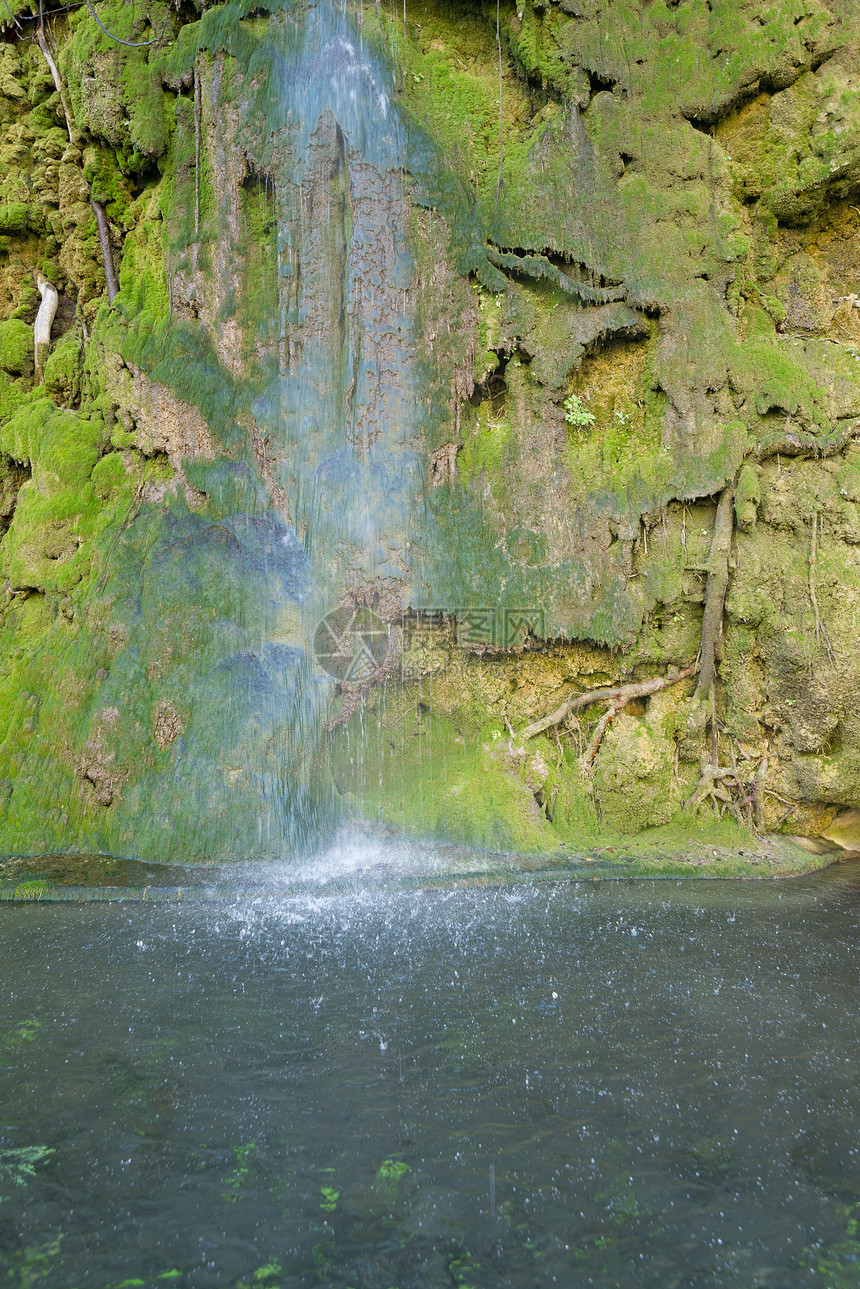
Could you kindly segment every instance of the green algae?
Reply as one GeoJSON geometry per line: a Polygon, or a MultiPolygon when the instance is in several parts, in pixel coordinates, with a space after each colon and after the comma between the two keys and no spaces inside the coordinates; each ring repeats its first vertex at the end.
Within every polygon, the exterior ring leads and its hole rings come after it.
{"type": "Polygon", "coordinates": [[[333,778],[340,793],[371,823],[384,824],[407,836],[463,843],[490,851],[540,853],[555,849],[557,843],[525,785],[492,757],[492,743],[462,736],[450,722],[417,710],[371,724],[364,716],[336,735],[331,753],[333,778]]]}

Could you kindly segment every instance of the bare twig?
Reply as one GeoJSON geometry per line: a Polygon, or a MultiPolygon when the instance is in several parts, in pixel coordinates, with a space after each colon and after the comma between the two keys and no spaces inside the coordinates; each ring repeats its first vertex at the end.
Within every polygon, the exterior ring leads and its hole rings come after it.
{"type": "Polygon", "coordinates": [[[166,29],[167,21],[169,14],[169,5],[166,10],[165,15],[165,19],[159,35],[148,41],[138,42],[129,42],[113,34],[100,20],[93,5],[90,0],[86,0],[86,4],[101,30],[113,40],[117,43],[132,48],[142,48],[156,44],[163,38],[166,29]]]}
{"type": "Polygon", "coordinates": [[[4,5],[15,25],[19,30],[23,30],[22,25],[15,14],[10,7],[7,0],[3,0],[4,5]]]}
{"type": "Polygon", "coordinates": [[[791,806],[788,810],[783,813],[774,825],[772,831],[776,831],[793,814],[798,810],[799,806],[796,804],[791,806]]]}
{"type": "Polygon", "coordinates": [[[520,741],[526,741],[550,728],[562,725],[573,712],[600,702],[616,703],[620,701],[622,706],[633,699],[647,696],[679,682],[695,674],[698,669],[698,662],[680,670],[671,669],[666,677],[654,677],[647,680],[614,687],[607,687],[572,696],[551,713],[525,727],[518,736],[520,741]]]}
{"type": "Polygon", "coordinates": [[[784,796],[770,788],[763,789],[766,794],[787,805],[791,805],[793,809],[797,809],[800,803],[791,801],[791,799],[784,796]]]}

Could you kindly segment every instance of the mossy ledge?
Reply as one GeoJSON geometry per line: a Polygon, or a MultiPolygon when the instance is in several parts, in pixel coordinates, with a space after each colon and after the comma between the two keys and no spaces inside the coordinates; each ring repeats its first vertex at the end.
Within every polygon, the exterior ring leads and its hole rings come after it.
{"type": "Polygon", "coordinates": [[[104,2],[101,19],[135,49],[112,42],[82,5],[57,16],[47,35],[72,120],[34,35],[38,7],[12,0],[0,52],[0,853],[88,852],[195,863],[300,853],[344,820],[503,854],[636,856],[637,870],[757,875],[802,871],[860,847],[860,671],[855,644],[860,592],[860,154],[855,155],[860,17],[834,0],[501,3],[485,2],[355,6],[354,39],[384,76],[406,160],[380,198],[355,200],[367,171],[357,146],[324,125],[310,144],[321,161],[299,194],[292,183],[299,143],[284,115],[277,68],[299,48],[310,14],[303,0],[171,7],[104,2]],[[344,368],[316,416],[273,415],[274,393],[324,334],[332,354],[354,342],[349,268],[375,200],[389,202],[396,234],[380,277],[401,311],[392,389],[415,413],[400,465],[406,502],[390,507],[376,574],[355,548],[332,554],[331,604],[317,603],[299,511],[331,421],[346,422],[364,386],[344,368]],[[581,765],[603,707],[523,742],[518,734],[576,693],[665,675],[697,659],[717,557],[719,498],[732,508],[707,703],[688,679],[614,713],[589,768],[581,765]],[[400,652],[374,681],[334,684],[315,667],[308,614],[340,603],[372,606],[399,636],[400,652]],[[38,376],[32,349],[41,274],[59,292],[50,353],[38,376]],[[343,315],[308,304],[315,253],[346,281],[343,315]],[[119,293],[109,301],[95,203],[104,211],[119,293]],[[315,249],[301,220],[302,201],[327,214],[315,249]]]}

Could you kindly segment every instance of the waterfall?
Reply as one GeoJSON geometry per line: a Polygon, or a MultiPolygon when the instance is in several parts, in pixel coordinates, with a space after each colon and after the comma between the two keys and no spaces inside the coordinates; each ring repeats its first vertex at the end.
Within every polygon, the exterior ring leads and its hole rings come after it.
{"type": "MultiPolygon", "coordinates": [[[[235,407],[213,460],[190,462],[187,475],[222,515],[215,525],[182,518],[186,534],[159,542],[157,614],[163,611],[164,586],[175,586],[179,617],[192,597],[210,628],[191,688],[193,710],[188,733],[175,747],[172,806],[163,821],[172,830],[179,812],[202,843],[182,839],[190,852],[283,857],[319,844],[330,833],[339,812],[319,756],[335,682],[325,622],[336,637],[358,609],[358,626],[384,634],[405,605],[416,501],[422,500],[414,345],[414,303],[406,133],[390,100],[390,73],[362,48],[360,37],[346,15],[322,0],[270,24],[256,63],[244,73],[246,99],[237,115],[228,76],[215,60],[207,109],[225,122],[211,146],[217,233],[205,268],[196,243],[174,265],[174,314],[180,313],[183,284],[214,337],[222,369],[233,371],[235,407]],[[216,588],[207,588],[215,567],[222,571],[216,588]]],[[[344,638],[357,657],[339,660],[360,675],[362,630],[344,638]]]]}

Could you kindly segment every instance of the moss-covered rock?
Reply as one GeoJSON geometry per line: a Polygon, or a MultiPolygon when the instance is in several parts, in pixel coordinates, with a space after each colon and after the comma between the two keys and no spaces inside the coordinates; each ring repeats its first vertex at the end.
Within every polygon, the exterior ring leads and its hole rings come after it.
{"type": "Polygon", "coordinates": [[[33,327],[19,319],[10,319],[0,324],[0,368],[8,374],[17,376],[29,374],[33,369],[33,327]]]}
{"type": "Polygon", "coordinates": [[[82,338],[77,332],[72,331],[62,338],[53,349],[45,364],[44,385],[49,395],[61,407],[73,406],[80,398],[83,362],[82,347],[82,338]]]}
{"type": "Polygon", "coordinates": [[[22,202],[13,202],[0,206],[0,233],[7,235],[23,235],[27,229],[27,205],[22,202]]]}

